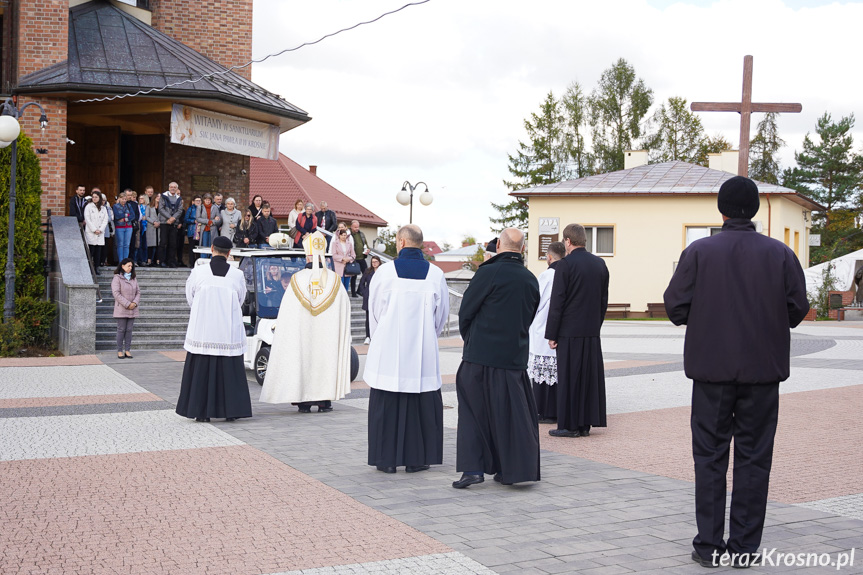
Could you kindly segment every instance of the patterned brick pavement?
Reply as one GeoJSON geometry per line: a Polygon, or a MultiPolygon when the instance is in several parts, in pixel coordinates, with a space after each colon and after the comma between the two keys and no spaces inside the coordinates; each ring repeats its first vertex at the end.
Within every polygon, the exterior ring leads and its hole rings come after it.
{"type": "MultiPolygon", "coordinates": [[[[660,322],[608,322],[603,332],[607,363],[610,426],[585,439],[563,440],[543,436],[543,482],[505,488],[490,480],[464,491],[453,490],[457,414],[453,381],[460,355],[458,339],[442,340],[446,432],[444,464],[424,473],[385,475],[365,466],[367,386],[357,381],[348,400],[336,403],[334,413],[301,415],[291,406],[253,403],[254,418],[231,423],[196,424],[173,414],[182,368],[182,352],[137,352],[135,361],[117,360],[112,354],[75,361],[16,364],[0,371],[0,573],[246,573],[250,574],[459,573],[700,573],[688,557],[694,528],[688,422],[690,385],[681,372],[682,329],[660,322]]],[[[792,378],[781,387],[780,421],[764,544],[787,552],[838,553],[857,547],[857,562],[841,573],[863,573],[863,439],[859,417],[863,387],[863,333],[856,325],[806,324],[793,333],[792,378]]],[[[753,568],[749,573],[777,573],[793,568],[753,568]]],[[[799,568],[799,572],[835,572],[835,568],[799,568]]],[[[261,387],[249,382],[254,401],[261,387]]]]}

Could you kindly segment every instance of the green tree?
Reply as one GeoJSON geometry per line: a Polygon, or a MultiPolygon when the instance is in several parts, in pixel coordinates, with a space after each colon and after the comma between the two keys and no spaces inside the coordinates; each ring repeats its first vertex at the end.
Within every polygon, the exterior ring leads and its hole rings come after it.
{"type": "Polygon", "coordinates": [[[700,118],[688,109],[686,99],[681,97],[671,97],[656,110],[648,123],[649,134],[645,137],[642,147],[649,150],[651,163],[657,163],[678,160],[691,163],[696,163],[701,155],[703,142],[706,138],[700,118]]]}
{"type": "Polygon", "coordinates": [[[585,136],[590,118],[589,100],[578,82],[573,82],[568,88],[561,101],[565,118],[565,131],[564,138],[569,167],[567,171],[567,178],[581,178],[593,174],[594,157],[585,141],[585,136]]]}
{"type": "MultiPolygon", "coordinates": [[[[564,135],[565,121],[560,104],[550,91],[540,107],[539,113],[532,113],[529,119],[524,119],[524,126],[528,136],[528,143],[519,141],[518,150],[515,155],[508,155],[509,163],[508,170],[515,178],[511,181],[504,180],[504,185],[511,191],[557,182],[565,179],[567,172],[565,139],[564,135]]],[[[489,219],[498,226],[492,228],[498,231],[508,227],[527,228],[528,203],[526,198],[515,198],[510,201],[500,204],[492,202],[492,206],[499,212],[499,216],[489,219]]]]}
{"type": "Polygon", "coordinates": [[[593,144],[593,152],[596,158],[598,172],[606,172],[624,169],[624,154],[627,149],[632,149],[634,141],[640,137],[642,132],[641,124],[653,101],[652,89],[647,88],[643,80],[637,77],[633,67],[621,58],[602,74],[597,87],[592,93],[589,102],[593,144]]]}
{"type": "Polygon", "coordinates": [[[749,178],[772,184],[779,184],[782,172],[778,160],[778,152],[786,143],[779,137],[776,120],[779,114],[768,112],[758,124],[756,136],[750,140],[749,178]]]}
{"type": "MultiPolygon", "coordinates": [[[[38,158],[33,150],[33,142],[22,132],[19,136],[17,143],[15,238],[14,248],[16,279],[15,287],[16,297],[39,298],[44,296],[45,283],[43,249],[43,235],[41,225],[41,172],[38,158]]],[[[9,203],[9,198],[11,163],[11,146],[0,149],[0,190],[4,190],[0,197],[0,279],[0,301],[4,301],[6,284],[5,277],[5,268],[7,260],[9,203]]]]}
{"type": "Polygon", "coordinates": [[[396,226],[395,229],[385,228],[378,233],[378,239],[384,246],[384,253],[389,256],[394,258],[397,256],[396,233],[400,226],[396,226]]]}
{"type": "Polygon", "coordinates": [[[709,167],[709,154],[714,154],[733,149],[733,145],[719,133],[713,136],[708,136],[703,139],[700,146],[698,155],[694,163],[701,165],[705,167],[709,167]]]}

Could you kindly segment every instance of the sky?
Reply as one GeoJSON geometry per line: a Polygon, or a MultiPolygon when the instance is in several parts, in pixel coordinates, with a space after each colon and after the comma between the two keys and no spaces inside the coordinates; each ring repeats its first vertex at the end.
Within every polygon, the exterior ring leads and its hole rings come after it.
{"type": "MultiPolygon", "coordinates": [[[[426,183],[435,200],[429,207],[414,201],[414,222],[422,227],[426,239],[459,246],[466,235],[486,241],[494,237],[489,218],[497,214],[490,204],[507,202],[508,158],[527,137],[523,121],[538,109],[549,90],[559,97],[574,80],[592,92],[604,70],[623,57],[654,93],[654,108],[674,95],[692,101],[740,101],[744,55],[754,56],[753,102],[801,102],[803,113],[780,115],[778,132],[788,145],[781,151],[782,167],[789,167],[818,118],[827,111],[836,119],[854,113],[859,122],[854,131],[856,152],[863,152],[863,74],[859,74],[859,26],[863,19],[863,2],[827,2],[815,0],[729,0],[705,1],[639,0],[433,0],[252,67],[252,80],[306,111],[313,120],[280,136],[280,151],[303,166],[318,165],[318,176],[396,226],[408,223],[408,210],[394,199],[404,181],[426,183]]],[[[372,18],[404,5],[408,0],[254,0],[253,55],[256,59],[372,18]]],[[[739,114],[699,113],[707,133],[739,142],[739,114]]],[[[751,133],[763,115],[753,114],[751,133]]]]}

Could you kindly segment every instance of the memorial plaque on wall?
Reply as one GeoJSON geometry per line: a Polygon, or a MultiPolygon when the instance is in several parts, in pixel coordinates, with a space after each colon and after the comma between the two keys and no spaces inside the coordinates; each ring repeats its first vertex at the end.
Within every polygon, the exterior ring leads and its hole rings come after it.
{"type": "Polygon", "coordinates": [[[191,180],[192,192],[215,193],[220,191],[219,184],[219,177],[215,175],[192,175],[191,180]]]}
{"type": "Polygon", "coordinates": [[[538,260],[547,260],[546,255],[549,244],[559,240],[559,218],[544,218],[540,217],[538,224],[538,260]]]}

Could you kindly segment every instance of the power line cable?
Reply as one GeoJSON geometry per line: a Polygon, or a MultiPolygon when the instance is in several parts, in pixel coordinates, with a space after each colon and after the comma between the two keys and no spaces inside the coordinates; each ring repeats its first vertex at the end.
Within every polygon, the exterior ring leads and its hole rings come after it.
{"type": "Polygon", "coordinates": [[[146,95],[163,91],[167,89],[189,83],[194,83],[206,79],[211,79],[248,66],[254,63],[261,63],[271,58],[309,46],[319,43],[326,39],[362,26],[374,23],[389,15],[399,12],[409,7],[427,3],[432,0],[419,0],[404,5],[394,10],[386,12],[371,20],[361,22],[325,35],[314,41],[306,42],[292,48],[287,48],[278,52],[269,54],[262,58],[253,60],[241,65],[236,65],[221,71],[203,75],[195,79],[188,79],[166,85],[162,87],[106,97],[79,100],[75,101],[80,103],[110,101],[130,97],[146,95]]]}

